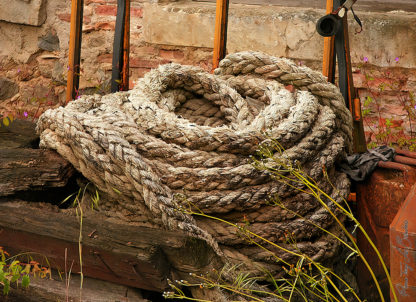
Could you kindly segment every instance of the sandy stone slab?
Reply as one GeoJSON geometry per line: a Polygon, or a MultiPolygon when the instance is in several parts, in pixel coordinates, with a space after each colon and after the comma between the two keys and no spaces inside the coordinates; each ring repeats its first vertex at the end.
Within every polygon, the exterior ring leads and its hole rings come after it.
{"type": "Polygon", "coordinates": [[[45,22],[46,18],[46,0],[16,0],[12,1],[6,0],[0,0],[0,19],[8,22],[22,24],[37,26],[41,25],[45,22]]]}

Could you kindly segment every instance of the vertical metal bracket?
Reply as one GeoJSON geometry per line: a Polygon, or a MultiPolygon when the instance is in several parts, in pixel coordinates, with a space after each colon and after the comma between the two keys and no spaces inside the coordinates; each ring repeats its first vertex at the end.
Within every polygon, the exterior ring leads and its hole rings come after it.
{"type": "Polygon", "coordinates": [[[117,13],[113,49],[112,72],[111,88],[111,92],[116,92],[120,90],[128,90],[129,81],[128,78],[128,68],[129,60],[128,62],[129,50],[129,36],[130,28],[129,30],[130,18],[130,0],[118,0],[117,5],[117,13]],[[128,28],[126,28],[126,24],[128,24],[128,28]]]}
{"type": "MultiPolygon", "coordinates": [[[[113,48],[113,65],[112,74],[111,91],[114,92],[121,90],[125,91],[129,89],[129,63],[130,41],[130,14],[131,0],[118,0],[117,18],[113,48]]],[[[76,98],[79,90],[80,67],[82,32],[83,8],[84,0],[72,0],[69,51],[68,76],[67,80],[66,103],[76,98]]]]}
{"type": "MultiPolygon", "coordinates": [[[[335,84],[335,76],[336,60],[338,64],[339,79],[338,77],[340,90],[345,100],[345,104],[352,114],[353,120],[353,138],[354,152],[359,153],[365,152],[367,151],[360,105],[357,104],[356,93],[353,82],[351,57],[350,54],[348,25],[347,14],[345,14],[339,22],[341,22],[340,30],[333,36],[325,38],[324,45],[323,74],[328,77],[328,81],[335,84]]],[[[327,0],[327,13],[331,13],[335,7],[339,7],[345,2],[342,0],[327,0]]]]}
{"type": "Polygon", "coordinates": [[[124,21],[123,45],[123,63],[121,73],[121,80],[122,80],[119,87],[121,91],[125,91],[129,90],[129,64],[130,42],[130,18],[131,4],[130,0],[126,0],[126,9],[124,21]]]}

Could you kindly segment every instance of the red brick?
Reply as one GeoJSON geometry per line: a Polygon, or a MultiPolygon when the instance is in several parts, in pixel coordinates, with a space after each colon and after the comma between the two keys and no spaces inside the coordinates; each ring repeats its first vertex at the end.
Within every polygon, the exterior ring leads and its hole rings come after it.
{"type": "Polygon", "coordinates": [[[204,60],[206,61],[202,61],[198,63],[198,66],[207,71],[207,72],[211,72],[212,70],[212,62],[209,60],[204,60]]]}
{"type": "Polygon", "coordinates": [[[87,0],[85,3],[85,5],[88,5],[92,3],[105,4],[109,2],[105,0],[87,0]]]}
{"type": "Polygon", "coordinates": [[[111,5],[100,5],[95,8],[95,13],[100,15],[104,15],[115,16],[117,12],[117,6],[111,5]]]}
{"type": "MultiPolygon", "coordinates": [[[[71,14],[69,13],[62,13],[57,15],[59,19],[65,22],[70,22],[71,18],[71,14]]],[[[87,16],[84,16],[83,19],[83,23],[86,24],[90,23],[91,22],[91,18],[87,16]]]]}
{"type": "Polygon", "coordinates": [[[83,24],[89,24],[91,21],[91,17],[87,16],[84,16],[83,19],[83,24]]]}
{"type": "Polygon", "coordinates": [[[160,52],[160,56],[165,59],[170,60],[179,60],[184,58],[184,54],[183,51],[179,50],[167,50],[161,49],[160,52]]]}
{"type": "Polygon", "coordinates": [[[112,61],[112,54],[102,54],[97,57],[97,62],[100,63],[111,63],[112,61]]]}
{"type": "Polygon", "coordinates": [[[132,57],[134,58],[130,58],[130,62],[129,63],[131,68],[155,68],[159,66],[161,64],[165,64],[170,62],[166,60],[150,59],[145,59],[138,57],[132,57]]]}
{"type": "Polygon", "coordinates": [[[67,13],[63,13],[61,14],[57,14],[58,18],[63,21],[68,22],[70,22],[71,18],[71,14],[67,13]]]}
{"type": "Polygon", "coordinates": [[[94,24],[95,31],[96,30],[115,30],[115,21],[111,21],[109,22],[98,22],[94,24]]]}
{"type": "Polygon", "coordinates": [[[137,8],[133,7],[131,9],[131,16],[136,17],[142,18],[143,16],[143,9],[140,7],[137,8]]]}
{"type": "Polygon", "coordinates": [[[137,54],[140,55],[157,55],[159,54],[159,50],[154,47],[150,46],[142,46],[138,47],[132,46],[131,49],[131,53],[137,54]]]}
{"type": "MultiPolygon", "coordinates": [[[[131,71],[132,73],[130,78],[131,82],[137,81],[137,79],[142,78],[145,74],[151,70],[151,68],[131,68],[131,71]]],[[[130,87],[130,82],[129,85],[130,87]]]]}

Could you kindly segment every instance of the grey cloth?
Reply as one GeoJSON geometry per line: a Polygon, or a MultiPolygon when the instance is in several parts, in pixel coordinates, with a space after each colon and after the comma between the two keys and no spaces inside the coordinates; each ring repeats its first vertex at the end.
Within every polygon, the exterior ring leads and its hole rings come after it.
{"type": "Polygon", "coordinates": [[[381,146],[370,150],[365,153],[359,154],[354,154],[347,157],[346,160],[340,163],[339,166],[340,171],[346,173],[352,180],[357,181],[362,181],[366,179],[373,171],[376,167],[379,161],[391,161],[396,157],[396,152],[393,148],[386,146],[381,146]]]}

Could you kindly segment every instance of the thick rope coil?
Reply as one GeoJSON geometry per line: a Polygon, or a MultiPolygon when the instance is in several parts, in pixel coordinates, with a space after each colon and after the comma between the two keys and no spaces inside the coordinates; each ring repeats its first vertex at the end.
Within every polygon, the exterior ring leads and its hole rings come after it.
{"type": "Polygon", "coordinates": [[[274,260],[240,237],[236,236],[237,229],[203,218],[194,218],[184,213],[174,197],[176,193],[185,194],[189,201],[207,214],[218,216],[238,224],[245,219],[250,222],[250,229],[268,239],[282,244],[285,233],[294,234],[300,250],[318,259],[331,257],[336,249],[336,241],[319,231],[314,224],[324,228],[333,228],[333,219],[312,197],[271,178],[269,174],[255,169],[250,158],[262,144],[266,144],[272,139],[279,142],[285,151],[273,154],[276,160],[301,165],[312,178],[338,202],[348,194],[349,183],[345,175],[334,171],[334,163],[351,150],[352,121],[339,90],[316,72],[296,65],[292,61],[255,52],[243,52],[227,56],[213,75],[195,67],[172,64],[164,65],[148,73],[131,91],[103,96],[84,96],[65,107],[46,111],[38,120],[38,130],[41,135],[41,146],[56,150],[102,190],[121,200],[117,206],[128,212],[130,220],[135,215],[146,216],[155,226],[181,230],[209,242],[220,255],[236,246],[235,252],[248,256],[256,254],[252,261],[272,265],[274,260]],[[302,214],[305,218],[298,218],[286,210],[269,204],[270,196],[279,196],[286,208],[302,214]],[[297,89],[293,92],[284,89],[285,85],[292,85],[297,89]],[[324,169],[334,186],[323,176],[324,169]]]}

